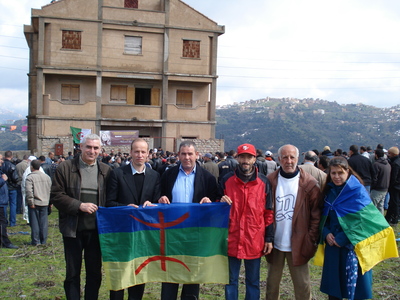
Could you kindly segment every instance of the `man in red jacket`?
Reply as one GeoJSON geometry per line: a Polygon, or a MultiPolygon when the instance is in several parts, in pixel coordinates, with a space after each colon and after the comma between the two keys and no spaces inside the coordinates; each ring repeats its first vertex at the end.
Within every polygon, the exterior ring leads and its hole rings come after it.
{"type": "Polygon", "coordinates": [[[258,172],[255,166],[256,158],[256,151],[254,146],[250,144],[244,144],[238,147],[237,153],[238,167],[221,180],[220,185],[221,202],[225,202],[231,205],[228,239],[229,283],[225,288],[225,298],[228,300],[234,300],[238,299],[238,282],[240,267],[242,259],[244,260],[246,279],[246,299],[260,299],[259,277],[260,271],[260,261],[262,256],[270,253],[272,249],[273,233],[273,229],[271,225],[273,221],[272,203],[270,195],[270,185],[268,179],[262,174],[258,172]]]}

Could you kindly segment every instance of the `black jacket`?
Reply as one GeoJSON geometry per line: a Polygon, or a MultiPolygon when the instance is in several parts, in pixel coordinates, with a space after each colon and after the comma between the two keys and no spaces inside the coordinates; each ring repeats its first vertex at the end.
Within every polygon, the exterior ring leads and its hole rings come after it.
{"type": "Polygon", "coordinates": [[[371,190],[383,191],[387,191],[389,187],[390,181],[391,167],[387,159],[380,157],[373,165],[374,171],[374,175],[371,186],[371,190]]]}
{"type": "MultiPolygon", "coordinates": [[[[194,183],[194,192],[192,202],[195,203],[199,203],[203,197],[208,197],[213,203],[217,198],[217,184],[214,176],[209,172],[203,168],[197,163],[196,167],[196,171],[194,183]]],[[[173,188],[179,172],[180,164],[172,168],[171,168],[164,172],[161,178],[161,196],[167,196],[171,203],[173,202],[172,193],[173,188]]]]}
{"type": "Polygon", "coordinates": [[[370,186],[372,182],[372,178],[374,177],[374,170],[371,161],[367,158],[363,156],[358,153],[354,153],[349,159],[348,162],[350,166],[362,179],[364,183],[364,186],[370,186]]]}
{"type": "Polygon", "coordinates": [[[237,160],[232,157],[233,156],[228,156],[225,161],[223,161],[218,164],[219,172],[218,182],[221,181],[224,176],[229,173],[233,171],[237,168],[238,164],[237,160]]]}
{"type": "Polygon", "coordinates": [[[6,174],[8,178],[7,183],[8,189],[9,191],[14,190],[16,190],[18,186],[18,177],[19,179],[18,173],[16,169],[16,165],[13,164],[10,160],[6,159],[4,159],[4,162],[2,166],[2,172],[6,174]]]}
{"type": "Polygon", "coordinates": [[[111,171],[110,176],[107,182],[107,189],[106,206],[124,206],[130,204],[143,205],[145,201],[156,203],[160,197],[160,178],[159,173],[150,168],[146,168],[145,172],[143,185],[140,200],[138,196],[138,192],[134,183],[134,177],[132,174],[131,164],[115,169],[111,171]]]}
{"type": "Polygon", "coordinates": [[[400,190],[400,156],[396,156],[396,157],[390,159],[390,163],[392,168],[391,171],[390,188],[393,188],[397,190],[400,190]]]}

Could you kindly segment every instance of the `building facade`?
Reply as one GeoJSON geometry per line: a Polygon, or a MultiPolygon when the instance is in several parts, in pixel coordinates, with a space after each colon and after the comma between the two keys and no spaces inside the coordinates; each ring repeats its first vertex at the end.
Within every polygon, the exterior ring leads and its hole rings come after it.
{"type": "Polygon", "coordinates": [[[28,132],[28,149],[40,153],[54,151],[56,145],[63,145],[63,152],[72,151],[73,143],[69,126],[90,129],[95,133],[105,130],[139,130],[139,137],[151,138],[155,143],[151,146],[174,150],[176,139],[215,139],[215,127],[217,48],[218,37],[224,33],[224,28],[180,0],[58,0],[39,9],[32,9],[31,24],[24,26],[24,32],[30,51],[28,132]]]}

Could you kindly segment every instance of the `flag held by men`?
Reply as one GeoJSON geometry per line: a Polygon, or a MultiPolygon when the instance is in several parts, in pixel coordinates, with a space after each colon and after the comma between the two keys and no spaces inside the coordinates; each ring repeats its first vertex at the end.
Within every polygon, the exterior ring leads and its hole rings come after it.
{"type": "Polygon", "coordinates": [[[148,282],[199,283],[219,283],[226,284],[229,280],[228,272],[227,243],[229,215],[230,206],[225,203],[213,203],[211,204],[160,204],[156,206],[143,208],[123,207],[99,208],[97,215],[100,241],[104,266],[108,288],[112,290],[118,290],[135,285],[148,282]]]}

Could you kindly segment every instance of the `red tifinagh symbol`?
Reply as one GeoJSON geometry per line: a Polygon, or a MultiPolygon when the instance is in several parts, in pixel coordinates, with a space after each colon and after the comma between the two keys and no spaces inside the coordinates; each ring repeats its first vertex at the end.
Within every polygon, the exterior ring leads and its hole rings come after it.
{"type": "Polygon", "coordinates": [[[145,260],[135,271],[135,275],[139,274],[144,267],[151,262],[160,260],[161,264],[161,269],[166,272],[166,261],[170,261],[182,264],[189,272],[190,270],[184,262],[180,260],[173,258],[165,256],[165,229],[176,225],[181,223],[186,220],[189,216],[188,212],[183,215],[177,219],[171,222],[164,222],[164,215],[162,212],[158,212],[159,218],[159,223],[152,223],[146,222],[137,218],[131,215],[130,216],[137,221],[150,227],[156,228],[160,228],[160,255],[151,257],[145,260]]]}

